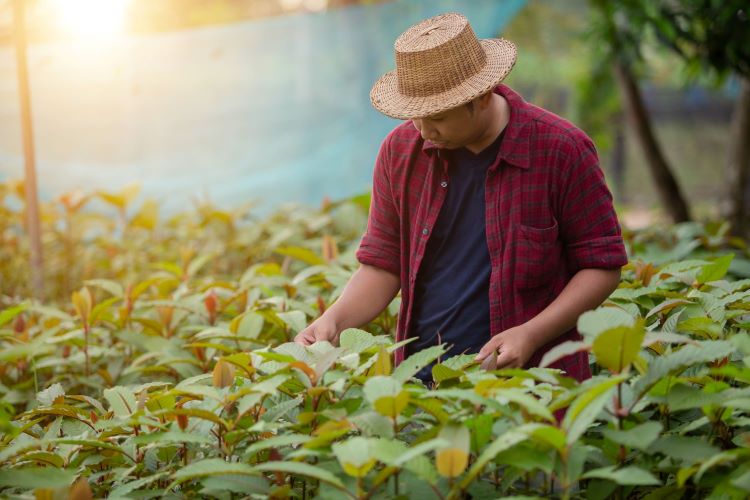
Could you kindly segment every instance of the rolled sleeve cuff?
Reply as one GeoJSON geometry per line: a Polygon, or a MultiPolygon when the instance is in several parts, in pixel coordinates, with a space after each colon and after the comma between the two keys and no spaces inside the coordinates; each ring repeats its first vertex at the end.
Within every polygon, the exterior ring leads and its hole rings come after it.
{"type": "Polygon", "coordinates": [[[566,249],[568,263],[570,268],[577,271],[586,268],[597,268],[614,269],[619,268],[627,264],[628,259],[624,244],[621,236],[618,235],[614,236],[609,236],[592,239],[568,245],[566,249]]]}
{"type": "Polygon", "coordinates": [[[400,277],[400,266],[398,257],[384,251],[383,247],[375,244],[367,243],[363,240],[356,253],[356,258],[361,264],[374,266],[389,272],[400,277]]]}

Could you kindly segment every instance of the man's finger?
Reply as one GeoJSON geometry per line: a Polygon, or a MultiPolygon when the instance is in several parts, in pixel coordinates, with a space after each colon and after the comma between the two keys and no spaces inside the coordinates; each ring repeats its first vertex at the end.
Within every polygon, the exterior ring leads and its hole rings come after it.
{"type": "Polygon", "coordinates": [[[298,333],[294,340],[297,343],[304,345],[310,345],[316,341],[315,336],[313,332],[309,329],[305,329],[298,333]]]}
{"type": "Polygon", "coordinates": [[[500,352],[497,357],[496,369],[499,369],[513,367],[514,363],[514,360],[508,353],[500,352]]]}
{"type": "Polygon", "coordinates": [[[475,361],[481,361],[489,355],[497,352],[498,347],[494,341],[490,341],[481,348],[479,352],[475,358],[475,361]]]}

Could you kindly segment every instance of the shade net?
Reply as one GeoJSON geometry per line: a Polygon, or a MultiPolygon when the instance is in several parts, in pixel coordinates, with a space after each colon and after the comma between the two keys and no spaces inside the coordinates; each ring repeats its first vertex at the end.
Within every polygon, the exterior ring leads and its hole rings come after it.
{"type": "MultiPolygon", "coordinates": [[[[526,2],[510,0],[435,1],[399,0],[391,2],[343,8],[315,14],[297,14],[163,34],[128,36],[96,43],[77,41],[36,44],[28,48],[39,187],[43,200],[71,190],[117,189],[129,183],[140,183],[146,196],[158,199],[166,209],[185,209],[194,199],[206,199],[223,206],[252,200],[265,209],[290,201],[317,205],[324,196],[336,199],[367,191],[371,185],[372,167],[382,138],[399,122],[376,113],[369,103],[369,89],[380,75],[394,68],[393,43],[400,33],[421,19],[444,12],[459,11],[465,14],[479,37],[496,37],[526,2]]],[[[0,180],[23,176],[23,160],[15,60],[12,46],[0,48],[0,180]]]]}

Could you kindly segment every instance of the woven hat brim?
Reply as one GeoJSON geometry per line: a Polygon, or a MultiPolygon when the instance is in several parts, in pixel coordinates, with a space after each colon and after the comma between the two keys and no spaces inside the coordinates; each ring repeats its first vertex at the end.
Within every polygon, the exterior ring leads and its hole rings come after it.
{"type": "Polygon", "coordinates": [[[457,86],[445,92],[421,97],[412,97],[401,94],[398,90],[397,74],[395,70],[385,74],[376,82],[371,91],[370,98],[373,106],[382,113],[393,118],[404,120],[429,116],[464,104],[494,88],[509,74],[515,63],[517,54],[515,44],[503,39],[481,39],[480,43],[487,55],[487,61],[484,67],[480,71],[457,86]]]}

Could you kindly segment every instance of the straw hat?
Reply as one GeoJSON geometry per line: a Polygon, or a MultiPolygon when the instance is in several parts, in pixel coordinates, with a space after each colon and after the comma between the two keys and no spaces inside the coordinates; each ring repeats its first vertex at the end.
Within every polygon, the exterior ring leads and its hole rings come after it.
{"type": "Polygon", "coordinates": [[[503,39],[478,39],[465,16],[455,13],[448,13],[427,19],[413,26],[399,36],[395,43],[396,70],[383,75],[374,85],[370,94],[371,102],[376,109],[384,114],[397,119],[421,118],[461,105],[492,89],[508,75],[516,61],[516,48],[513,43],[503,39]]]}

